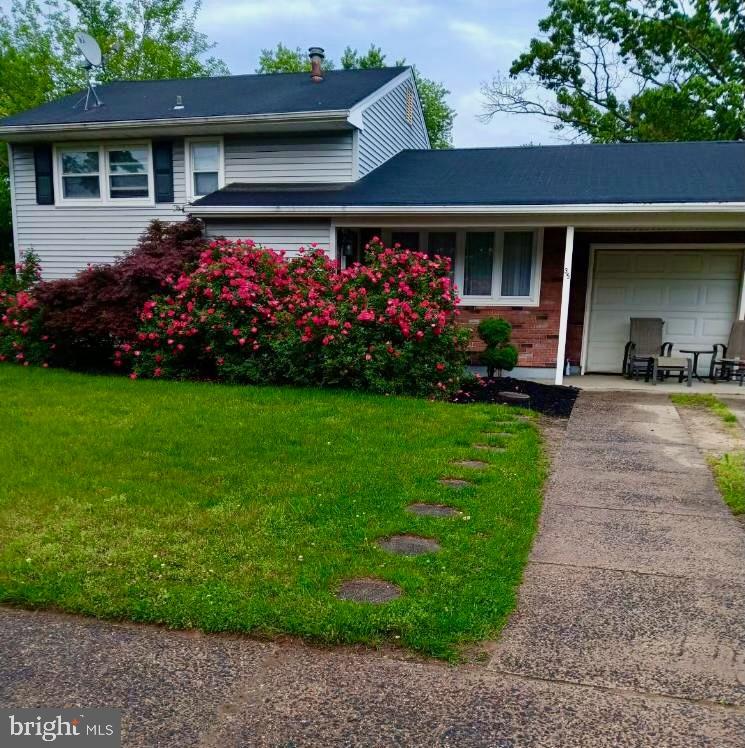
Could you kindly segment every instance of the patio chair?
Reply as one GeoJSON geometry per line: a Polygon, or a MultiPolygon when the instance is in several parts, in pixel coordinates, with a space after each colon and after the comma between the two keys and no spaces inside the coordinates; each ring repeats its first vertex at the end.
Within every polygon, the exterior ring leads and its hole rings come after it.
{"type": "MultiPolygon", "coordinates": [[[[736,320],[732,325],[727,344],[718,343],[713,346],[710,368],[710,379],[714,382],[718,380],[728,380],[741,371],[745,362],[745,320],[736,320]]],[[[742,377],[739,382],[742,383],[742,377]]]]}
{"type": "Polygon", "coordinates": [[[644,373],[645,381],[649,381],[653,375],[654,357],[669,356],[672,349],[672,343],[662,341],[662,335],[664,321],[660,318],[630,318],[630,336],[624,350],[624,356],[622,368],[622,374],[630,378],[636,379],[640,373],[644,373]]]}

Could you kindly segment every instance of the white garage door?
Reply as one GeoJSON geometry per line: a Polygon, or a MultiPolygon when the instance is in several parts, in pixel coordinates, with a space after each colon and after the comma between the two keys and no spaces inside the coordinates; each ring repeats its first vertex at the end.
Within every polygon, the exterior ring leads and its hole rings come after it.
{"type": "MultiPolygon", "coordinates": [[[[691,347],[696,349],[727,341],[731,324],[735,318],[739,301],[742,253],[734,251],[650,250],[597,250],[595,256],[587,352],[586,372],[620,372],[624,347],[628,339],[630,317],[659,317],[665,320],[663,339],[674,343],[676,349],[691,347]]],[[[702,355],[699,366],[700,373],[708,366],[709,358],[702,355]]]]}

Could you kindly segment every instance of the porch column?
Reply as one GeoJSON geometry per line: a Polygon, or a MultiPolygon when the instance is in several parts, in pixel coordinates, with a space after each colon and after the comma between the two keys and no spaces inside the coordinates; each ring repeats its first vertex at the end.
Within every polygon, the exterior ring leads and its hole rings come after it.
{"type": "Polygon", "coordinates": [[[574,243],[574,226],[567,226],[564,259],[564,268],[562,282],[562,291],[560,313],[559,334],[557,346],[557,351],[555,384],[559,385],[563,384],[566,343],[568,320],[569,299],[571,280],[571,272],[574,243]]]}

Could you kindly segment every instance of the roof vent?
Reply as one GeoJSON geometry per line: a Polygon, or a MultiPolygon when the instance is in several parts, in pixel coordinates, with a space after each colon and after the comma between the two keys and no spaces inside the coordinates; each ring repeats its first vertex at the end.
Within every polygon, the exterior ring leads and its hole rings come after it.
{"type": "Polygon", "coordinates": [[[324,80],[323,72],[321,67],[322,63],[325,58],[324,49],[320,47],[311,47],[308,51],[311,62],[311,80],[314,82],[319,83],[324,80]]]}
{"type": "Polygon", "coordinates": [[[176,103],[173,108],[175,110],[183,110],[184,108],[182,97],[181,95],[177,95],[176,98],[176,103]]]}

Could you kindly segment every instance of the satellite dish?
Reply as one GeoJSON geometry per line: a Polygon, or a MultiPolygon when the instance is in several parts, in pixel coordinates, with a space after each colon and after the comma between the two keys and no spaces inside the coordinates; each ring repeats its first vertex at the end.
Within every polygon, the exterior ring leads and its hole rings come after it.
{"type": "Polygon", "coordinates": [[[102,55],[100,47],[94,38],[85,32],[77,32],[75,35],[75,41],[79,51],[85,58],[89,64],[95,67],[100,67],[102,63],[102,55]]]}

